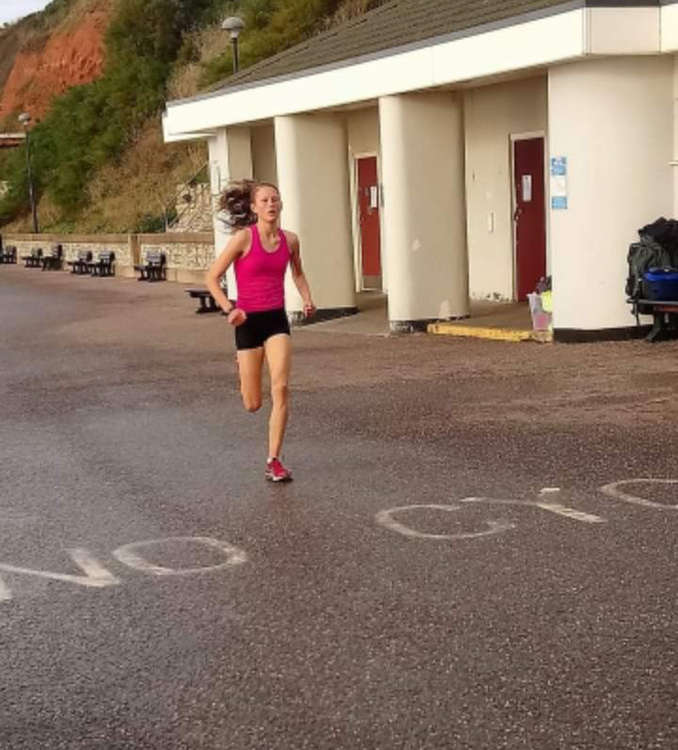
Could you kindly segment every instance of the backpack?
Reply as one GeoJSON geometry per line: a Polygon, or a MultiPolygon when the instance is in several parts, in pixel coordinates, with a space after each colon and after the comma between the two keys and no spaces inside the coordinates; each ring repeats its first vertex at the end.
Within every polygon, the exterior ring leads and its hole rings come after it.
{"type": "Polygon", "coordinates": [[[646,292],[644,286],[644,275],[650,268],[659,267],[659,268],[672,266],[671,254],[664,247],[647,235],[641,234],[640,241],[631,244],[627,255],[628,273],[625,290],[628,297],[632,300],[644,299],[646,292]]]}

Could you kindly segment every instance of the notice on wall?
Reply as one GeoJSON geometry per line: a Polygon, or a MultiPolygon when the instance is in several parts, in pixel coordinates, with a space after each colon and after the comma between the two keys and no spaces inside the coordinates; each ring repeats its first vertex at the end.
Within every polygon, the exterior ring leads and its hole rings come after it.
{"type": "Polygon", "coordinates": [[[563,210],[568,208],[567,173],[567,157],[563,156],[557,156],[550,159],[550,180],[551,208],[555,210],[563,210]]]}

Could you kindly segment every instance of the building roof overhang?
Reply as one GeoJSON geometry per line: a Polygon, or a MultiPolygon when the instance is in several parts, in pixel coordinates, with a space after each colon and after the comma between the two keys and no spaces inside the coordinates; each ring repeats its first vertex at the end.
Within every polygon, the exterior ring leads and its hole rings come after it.
{"type": "Polygon", "coordinates": [[[163,121],[164,140],[170,141],[210,137],[218,128],[270,119],[275,117],[334,108],[375,100],[385,96],[478,82],[523,70],[532,70],[592,55],[656,54],[678,50],[678,0],[576,0],[556,4],[534,11],[389,49],[270,78],[237,81],[226,87],[187,99],[168,102],[163,121]]]}

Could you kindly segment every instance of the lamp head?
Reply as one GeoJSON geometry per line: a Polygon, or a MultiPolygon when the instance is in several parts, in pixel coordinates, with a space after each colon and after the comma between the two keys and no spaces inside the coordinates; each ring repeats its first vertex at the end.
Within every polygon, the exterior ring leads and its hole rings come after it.
{"type": "Polygon", "coordinates": [[[230,37],[232,40],[237,39],[241,31],[245,28],[245,24],[243,20],[236,16],[232,16],[225,19],[222,23],[222,29],[229,32],[230,37]]]}
{"type": "Polygon", "coordinates": [[[23,113],[22,113],[18,116],[18,120],[22,125],[27,126],[30,121],[31,121],[31,117],[29,113],[25,112],[23,113]]]}

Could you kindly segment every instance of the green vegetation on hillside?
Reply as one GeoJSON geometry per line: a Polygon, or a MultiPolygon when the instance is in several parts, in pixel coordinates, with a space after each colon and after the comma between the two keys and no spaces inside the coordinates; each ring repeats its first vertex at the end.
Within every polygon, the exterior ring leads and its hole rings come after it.
{"type": "MultiPolygon", "coordinates": [[[[49,114],[31,130],[32,156],[37,192],[52,208],[49,224],[54,229],[78,229],[78,218],[89,210],[90,192],[88,186],[97,173],[123,161],[126,153],[137,144],[152,118],[155,122],[167,98],[167,86],[172,74],[189,65],[199,66],[198,84],[203,87],[228,75],[231,70],[230,46],[225,35],[216,55],[205,59],[198,45],[201,31],[219,24],[224,15],[239,14],[248,25],[241,39],[241,63],[244,67],[285,49],[327,26],[331,17],[343,6],[351,5],[356,13],[376,4],[378,0],[115,0],[115,10],[105,38],[106,60],[103,76],[93,83],[74,87],[55,100],[49,114]]],[[[0,201],[0,226],[27,214],[29,209],[24,150],[20,149],[0,157],[0,179],[9,182],[9,191],[0,201]]],[[[46,30],[50,17],[62,16],[76,0],[53,0],[44,13],[31,21],[46,30]]],[[[157,205],[145,207],[143,222],[148,225],[150,215],[158,215],[157,205]]],[[[114,232],[137,227],[108,225],[99,227],[114,232]]]]}
{"type": "MultiPolygon", "coordinates": [[[[243,68],[290,47],[323,29],[328,19],[332,17],[342,4],[342,0],[243,0],[227,4],[227,9],[234,15],[239,15],[246,23],[246,31],[241,38],[239,47],[240,63],[243,68]]],[[[231,45],[225,44],[223,53],[207,63],[201,82],[204,87],[230,76],[232,69],[231,45]]]]}
{"type": "MultiPolygon", "coordinates": [[[[38,193],[47,192],[66,220],[75,216],[86,200],[86,185],[93,172],[109,161],[119,158],[124,148],[148,118],[163,106],[165,95],[165,83],[182,42],[183,33],[194,26],[213,5],[213,0],[119,0],[119,6],[106,35],[106,64],[103,76],[93,83],[74,87],[54,101],[52,109],[31,133],[33,163],[38,193]]],[[[0,204],[0,225],[28,209],[24,153],[14,152],[6,162],[2,171],[11,188],[0,204]]]]}

